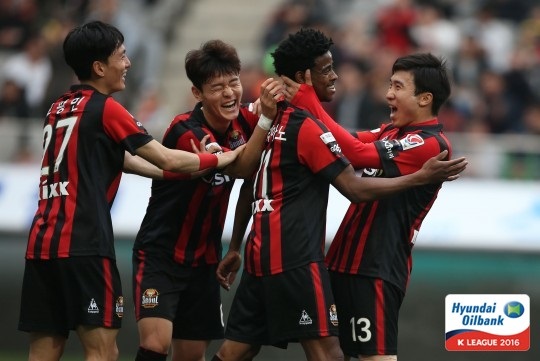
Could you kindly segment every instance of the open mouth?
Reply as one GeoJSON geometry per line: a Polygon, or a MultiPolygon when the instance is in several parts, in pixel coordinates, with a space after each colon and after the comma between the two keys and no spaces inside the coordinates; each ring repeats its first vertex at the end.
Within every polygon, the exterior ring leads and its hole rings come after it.
{"type": "Polygon", "coordinates": [[[397,111],[397,107],[389,105],[391,106],[389,106],[390,112],[390,116],[393,116],[397,111]]]}
{"type": "Polygon", "coordinates": [[[233,101],[232,101],[228,103],[223,104],[222,107],[230,110],[235,108],[236,104],[236,100],[235,100],[233,101]]]}

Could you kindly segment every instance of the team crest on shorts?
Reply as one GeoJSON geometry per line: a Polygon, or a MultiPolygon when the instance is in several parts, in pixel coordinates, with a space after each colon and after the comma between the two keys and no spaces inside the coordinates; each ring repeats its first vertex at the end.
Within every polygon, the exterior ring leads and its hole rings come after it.
{"type": "Polygon", "coordinates": [[[336,305],[334,304],[330,305],[329,314],[330,321],[334,326],[338,326],[339,322],[338,323],[338,318],[337,314],[336,305]]]}
{"type": "Polygon", "coordinates": [[[124,307],[124,301],[123,296],[119,296],[116,301],[115,306],[115,312],[117,316],[117,317],[121,318],[123,317],[124,307]]]}
{"type": "Polygon", "coordinates": [[[142,295],[142,301],[141,303],[142,307],[147,308],[153,308],[157,306],[158,304],[158,299],[159,293],[156,289],[152,288],[148,288],[150,289],[145,290],[143,294],[142,295]]]}

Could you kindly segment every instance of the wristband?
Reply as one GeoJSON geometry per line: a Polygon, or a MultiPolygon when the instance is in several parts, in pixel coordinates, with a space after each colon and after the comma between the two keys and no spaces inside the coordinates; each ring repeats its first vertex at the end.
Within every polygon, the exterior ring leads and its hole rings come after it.
{"type": "Polygon", "coordinates": [[[267,131],[271,128],[273,121],[274,120],[270,119],[263,114],[261,112],[257,125],[261,128],[267,131]]]}
{"type": "Polygon", "coordinates": [[[163,170],[163,179],[166,180],[187,180],[191,179],[191,174],[189,173],[179,173],[163,170]]]}
{"type": "Polygon", "coordinates": [[[203,153],[201,154],[197,154],[199,158],[200,164],[199,166],[199,170],[203,170],[209,168],[213,168],[217,167],[218,163],[218,159],[217,155],[213,154],[209,154],[203,153]]]}

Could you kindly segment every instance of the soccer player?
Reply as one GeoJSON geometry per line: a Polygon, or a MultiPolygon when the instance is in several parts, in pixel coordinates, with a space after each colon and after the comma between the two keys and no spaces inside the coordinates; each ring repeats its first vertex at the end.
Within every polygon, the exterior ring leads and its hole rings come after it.
{"type": "MultiPolygon", "coordinates": [[[[224,342],[212,360],[242,360],[254,357],[263,345],[285,347],[290,342],[299,341],[308,360],[341,360],[343,356],[337,336],[339,322],[328,273],[324,260],[325,224],[329,185],[333,185],[350,200],[355,203],[383,198],[404,190],[428,184],[440,185],[442,181],[455,179],[466,166],[464,158],[441,162],[447,155],[446,150],[428,160],[417,172],[399,177],[385,178],[357,177],[349,161],[343,156],[340,146],[325,124],[309,113],[283,102],[278,104],[278,114],[269,134],[254,181],[253,224],[246,243],[244,269],[230,310],[224,342]]],[[[238,265],[238,258],[231,256],[223,260],[218,270],[219,280],[227,286],[229,272],[238,265]]],[[[277,72],[282,64],[274,57],[277,72]]]]}
{"type": "MultiPolygon", "coordinates": [[[[412,250],[422,222],[432,206],[442,184],[426,184],[380,200],[355,204],[351,204],[330,246],[326,258],[340,321],[340,344],[347,357],[357,357],[364,361],[397,360],[398,328],[399,312],[411,274],[412,266],[412,250]]],[[[428,53],[419,53],[398,58],[393,65],[388,89],[386,95],[390,111],[390,122],[372,131],[357,132],[355,136],[362,142],[374,144],[375,149],[363,144],[361,154],[370,159],[379,158],[379,164],[364,169],[363,177],[396,177],[418,171],[426,160],[444,150],[451,152],[451,145],[442,131],[442,126],[436,118],[440,107],[449,97],[451,89],[444,61],[428,53]]],[[[292,37],[302,39],[301,44],[326,44],[318,53],[314,64],[292,75],[296,81],[313,85],[300,85],[285,78],[288,96],[294,94],[293,103],[310,110],[328,124],[332,121],[319,102],[331,99],[323,92],[325,79],[317,69],[332,69],[332,59],[328,47],[332,41],[316,30],[303,30],[292,37]]],[[[302,46],[297,46],[291,56],[303,51],[302,46]]],[[[338,77],[331,70],[326,77],[338,77]]]]}
{"type": "Polygon", "coordinates": [[[30,333],[29,360],[59,360],[62,354],[70,331],[75,330],[81,342],[87,360],[116,360],[118,356],[116,337],[121,324],[124,304],[120,278],[115,259],[113,232],[110,210],[117,192],[123,170],[146,176],[163,177],[163,169],[176,172],[194,172],[208,168],[223,167],[234,161],[242,150],[220,154],[196,154],[166,148],[150,136],[142,126],[110,95],[125,88],[125,76],[131,64],[127,56],[122,33],[112,26],[101,22],[91,22],[72,29],[65,39],[63,46],[65,59],[80,81],[51,105],[44,122],[43,135],[43,149],[38,192],[38,206],[29,231],[22,291],[19,330],[30,333]]]}
{"type": "MultiPolygon", "coordinates": [[[[172,343],[172,356],[175,361],[204,359],[205,351],[211,340],[223,338],[223,319],[219,284],[216,279],[216,267],[222,256],[222,235],[231,191],[236,177],[250,178],[256,170],[271,121],[278,111],[273,105],[281,94],[282,82],[270,78],[261,85],[262,116],[253,115],[247,104],[241,104],[243,89],[240,80],[241,62],[234,47],[220,40],[210,40],[197,49],[188,52],[185,59],[186,74],[192,83],[192,94],[198,101],[193,110],[176,116],[172,121],[163,138],[163,144],[170,148],[190,150],[192,138],[197,143],[209,135],[209,144],[216,144],[223,150],[235,149],[245,144],[246,148],[234,163],[221,172],[213,172],[202,177],[179,179],[154,180],[148,207],[135,241],[133,252],[133,294],[140,341],[136,360],[165,360],[172,343]]],[[[249,182],[243,182],[238,203],[238,214],[243,214],[244,232],[250,217],[251,197],[249,182]]]]}

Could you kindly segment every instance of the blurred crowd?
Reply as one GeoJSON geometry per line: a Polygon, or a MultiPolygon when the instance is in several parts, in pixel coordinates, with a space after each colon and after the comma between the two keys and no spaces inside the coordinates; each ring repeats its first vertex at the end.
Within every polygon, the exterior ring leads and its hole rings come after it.
{"type": "Polygon", "coordinates": [[[127,76],[129,84],[125,91],[114,95],[120,101],[132,112],[141,114],[142,119],[147,117],[148,110],[154,108],[161,75],[160,71],[166,44],[172,40],[175,17],[181,13],[185,4],[181,0],[0,0],[0,122],[6,117],[19,119],[22,130],[16,152],[11,158],[15,161],[34,161],[35,155],[29,150],[28,141],[23,128],[30,122],[41,121],[46,113],[50,104],[72,84],[77,81],[63,59],[62,46],[64,38],[74,26],[92,20],[101,20],[115,25],[124,33],[126,46],[131,61],[138,65],[130,70],[127,76]]]}
{"type": "MultiPolygon", "coordinates": [[[[282,38],[302,27],[316,27],[332,37],[335,45],[332,51],[338,76],[337,93],[333,102],[325,104],[326,109],[337,121],[350,130],[375,128],[388,119],[389,112],[385,97],[389,82],[391,66],[397,57],[407,53],[428,51],[444,58],[451,73],[453,86],[451,98],[440,111],[439,117],[447,133],[472,134],[482,150],[476,171],[494,176],[513,178],[540,179],[540,147],[532,146],[537,150],[511,150],[501,155],[497,154],[497,144],[483,144],[483,135],[495,140],[500,135],[540,135],[540,0],[383,0],[373,1],[351,0],[285,0],[268,20],[261,42],[262,50],[268,55],[282,38]]],[[[261,78],[272,71],[272,65],[266,55],[261,70],[261,78]]]]}
{"type": "MultiPolygon", "coordinates": [[[[445,58],[452,75],[453,89],[451,100],[440,113],[447,132],[485,132],[494,134],[513,133],[529,133],[540,134],[540,0],[385,0],[373,1],[351,0],[288,0],[283,2],[269,19],[260,44],[268,54],[283,37],[303,26],[317,27],[331,36],[335,44],[333,51],[336,71],[339,76],[336,99],[326,109],[349,129],[371,129],[387,119],[388,109],[384,98],[390,75],[391,65],[398,56],[413,52],[428,51],[445,58]]],[[[271,71],[271,64],[262,64],[263,72],[271,71]]]]}
{"type": "MultiPolygon", "coordinates": [[[[257,97],[260,81],[274,74],[270,54],[278,42],[301,27],[316,27],[330,35],[335,44],[333,51],[336,71],[339,76],[335,100],[325,105],[328,112],[348,129],[372,129],[388,118],[385,96],[392,64],[399,55],[421,51],[428,51],[445,58],[452,74],[453,90],[450,100],[442,109],[439,116],[447,132],[487,134],[540,134],[540,0],[282,0],[268,16],[260,39],[261,61],[243,65],[244,101],[250,101],[257,97]]],[[[0,118],[42,119],[50,103],[75,80],[63,60],[61,46],[66,33],[75,25],[93,19],[99,19],[116,25],[126,36],[126,47],[133,64],[138,64],[128,72],[129,87],[115,96],[143,122],[149,122],[160,113],[159,95],[162,63],[168,42],[173,38],[174,24],[190,0],[0,0],[0,118]]],[[[23,137],[15,160],[25,158],[25,141],[23,137]]],[[[540,170],[540,164],[533,159],[533,166],[540,170]]]]}

